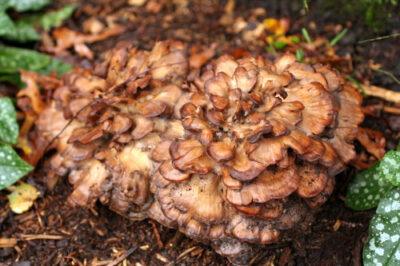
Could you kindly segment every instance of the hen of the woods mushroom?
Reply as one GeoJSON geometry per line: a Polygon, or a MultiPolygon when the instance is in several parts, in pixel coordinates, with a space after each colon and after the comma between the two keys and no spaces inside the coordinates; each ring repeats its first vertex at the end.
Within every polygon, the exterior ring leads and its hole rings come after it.
{"type": "Polygon", "coordinates": [[[53,185],[58,176],[67,176],[73,187],[69,202],[81,206],[92,205],[98,200],[113,210],[132,219],[151,218],[166,226],[176,228],[192,238],[211,243],[218,252],[232,258],[239,254],[242,261],[246,259],[243,252],[251,250],[251,243],[267,244],[290,238],[290,234],[304,229],[315,209],[326,201],[334,188],[335,178],[355,156],[353,141],[363,117],[360,107],[361,98],[358,92],[344,81],[339,74],[327,66],[298,63],[293,55],[287,54],[272,62],[260,57],[236,59],[226,55],[217,58],[201,69],[190,68],[185,46],[177,41],[158,42],[151,51],[142,51],[124,44],[106,54],[104,62],[91,71],[76,70],[64,77],[62,86],[55,90],[50,103],[37,122],[38,145],[51,142],[56,152],[47,163],[49,185],[53,185]]]}

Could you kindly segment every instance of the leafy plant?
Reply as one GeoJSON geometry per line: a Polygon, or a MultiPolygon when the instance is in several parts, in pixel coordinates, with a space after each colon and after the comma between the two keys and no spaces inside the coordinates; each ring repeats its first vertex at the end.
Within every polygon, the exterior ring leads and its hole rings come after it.
{"type": "Polygon", "coordinates": [[[365,210],[377,207],[376,213],[371,222],[369,230],[369,237],[368,242],[364,248],[363,255],[364,265],[400,265],[400,150],[392,150],[387,153],[381,161],[371,168],[364,171],[358,174],[349,186],[346,201],[346,205],[355,210],[365,210]]]}
{"type": "Polygon", "coordinates": [[[11,145],[17,143],[18,133],[19,128],[16,119],[16,112],[11,99],[9,98],[0,98],[0,190],[5,188],[11,185],[32,170],[31,166],[21,159],[20,159],[18,155],[13,149],[11,145]]]}
{"type": "Polygon", "coordinates": [[[36,41],[40,39],[40,31],[48,31],[53,27],[60,26],[64,20],[71,16],[75,8],[75,5],[68,5],[59,10],[35,15],[26,15],[16,21],[13,21],[6,12],[9,9],[13,9],[20,11],[37,10],[51,2],[48,0],[32,0],[28,1],[26,0],[22,1],[12,0],[4,0],[0,4],[0,37],[9,40],[21,42],[32,41],[36,41]]]}
{"type": "MultiPolygon", "coordinates": [[[[31,206],[31,202],[36,198],[38,194],[34,187],[28,187],[31,185],[10,186],[28,173],[34,168],[20,158],[12,146],[18,143],[19,127],[17,121],[16,111],[12,99],[5,97],[0,99],[0,190],[7,188],[14,191],[9,197],[12,209],[18,213],[25,211],[31,206]]],[[[37,11],[51,3],[51,0],[0,0],[0,38],[18,42],[36,41],[40,39],[40,33],[61,25],[64,20],[71,16],[75,8],[75,5],[68,5],[58,10],[45,13],[25,14],[20,14],[18,20],[13,21],[7,12],[11,9],[18,12],[37,11]]],[[[0,45],[0,82],[4,82],[11,83],[20,87],[24,86],[19,75],[20,70],[34,71],[43,74],[55,73],[60,75],[70,70],[71,66],[42,53],[32,50],[21,48],[0,45]]]]}

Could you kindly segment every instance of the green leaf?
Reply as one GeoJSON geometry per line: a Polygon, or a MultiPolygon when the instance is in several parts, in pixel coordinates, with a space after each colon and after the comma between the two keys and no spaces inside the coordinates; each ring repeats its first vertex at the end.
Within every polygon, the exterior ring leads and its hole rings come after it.
{"type": "Polygon", "coordinates": [[[15,30],[15,26],[13,22],[9,16],[5,13],[5,11],[0,9],[0,36],[2,36],[14,30],[15,30]]]}
{"type": "Polygon", "coordinates": [[[7,31],[0,35],[2,37],[5,39],[14,41],[23,42],[32,41],[36,41],[40,40],[40,36],[34,27],[34,26],[22,20],[18,20],[20,21],[15,22],[13,29],[11,29],[7,31]]]}
{"type": "Polygon", "coordinates": [[[377,211],[370,224],[369,233],[369,238],[363,252],[363,264],[366,266],[370,266],[386,265],[391,266],[400,265],[400,189],[394,189],[386,194],[382,199],[378,206],[377,211]]]}
{"type": "Polygon", "coordinates": [[[6,82],[21,88],[25,86],[23,82],[22,82],[20,77],[18,73],[8,74],[1,74],[0,72],[0,82],[6,82]]]}
{"type": "Polygon", "coordinates": [[[349,185],[345,203],[349,207],[355,210],[364,210],[376,207],[382,197],[396,186],[400,186],[400,152],[392,150],[386,153],[382,160],[374,166],[367,170],[363,171],[356,175],[351,184],[349,185]]]}
{"type": "Polygon", "coordinates": [[[0,98],[0,142],[3,142],[11,144],[16,144],[18,137],[19,127],[16,118],[16,111],[13,104],[12,100],[10,98],[4,97],[6,98],[0,98]]]}
{"type": "Polygon", "coordinates": [[[19,12],[21,12],[33,10],[39,10],[51,3],[51,0],[1,0],[7,2],[8,2],[8,7],[10,7],[14,9],[19,12]]]}
{"type": "Polygon", "coordinates": [[[33,168],[18,156],[11,146],[4,144],[0,144],[0,190],[5,188],[11,185],[30,172],[33,168]]]}
{"type": "MultiPolygon", "coordinates": [[[[25,16],[18,20],[13,22],[6,12],[7,7],[13,7],[16,9],[21,7],[27,5],[28,0],[24,5],[24,1],[18,1],[16,2],[9,2],[8,4],[0,3],[0,36],[6,39],[21,42],[32,41],[36,41],[40,39],[40,36],[37,30],[41,28],[46,31],[50,30],[52,27],[56,27],[61,25],[63,21],[71,16],[76,7],[75,5],[68,5],[59,10],[47,12],[47,13],[36,15],[31,15],[25,16]]],[[[32,5],[35,1],[31,1],[32,5]]],[[[36,1],[36,5],[40,2],[36,1]]]]}
{"type": "Polygon", "coordinates": [[[51,28],[60,26],[63,22],[71,16],[76,8],[76,6],[74,5],[68,5],[57,11],[52,11],[45,14],[41,16],[39,22],[41,27],[46,31],[50,30],[51,28]]]}
{"type": "Polygon", "coordinates": [[[293,36],[292,38],[291,36],[291,42],[295,44],[300,43],[301,39],[297,36],[293,36]]]}
{"type": "Polygon", "coordinates": [[[296,52],[295,56],[297,61],[299,62],[303,62],[304,58],[304,52],[303,50],[299,48],[299,49],[296,50],[296,52]]]}
{"type": "Polygon", "coordinates": [[[332,46],[336,45],[346,34],[347,34],[348,30],[347,28],[343,30],[339,33],[331,40],[329,44],[332,46]]]}
{"type": "Polygon", "coordinates": [[[279,50],[284,49],[287,45],[287,43],[280,41],[275,41],[274,43],[273,41],[273,46],[277,49],[279,50]]]}
{"type": "Polygon", "coordinates": [[[302,28],[302,29],[301,31],[303,36],[307,43],[312,43],[312,40],[309,34],[309,33],[306,28],[302,28]]]}
{"type": "Polygon", "coordinates": [[[44,54],[31,50],[19,48],[0,46],[0,73],[4,73],[9,74],[18,73],[20,69],[38,72],[42,74],[48,74],[54,71],[58,74],[61,75],[70,70],[71,66],[44,54]]]}
{"type": "Polygon", "coordinates": [[[345,204],[349,207],[355,210],[365,210],[373,208],[377,206],[381,197],[388,191],[392,189],[393,185],[387,180],[383,178],[381,174],[377,170],[377,165],[367,170],[360,172],[352,181],[348,188],[345,204]]]}
{"type": "Polygon", "coordinates": [[[397,151],[393,150],[388,152],[387,152],[384,157],[379,164],[379,169],[378,169],[391,184],[395,186],[400,186],[400,151],[397,151]]]}

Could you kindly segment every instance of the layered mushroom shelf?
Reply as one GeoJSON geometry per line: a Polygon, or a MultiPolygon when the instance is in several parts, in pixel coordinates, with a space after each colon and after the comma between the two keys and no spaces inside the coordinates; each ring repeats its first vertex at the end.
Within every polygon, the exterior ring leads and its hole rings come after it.
{"type": "Polygon", "coordinates": [[[268,244],[290,237],[290,233],[306,226],[305,222],[315,209],[324,203],[333,191],[336,177],[356,155],[352,142],[363,119],[360,94],[342,78],[339,73],[324,65],[310,65],[297,62],[293,55],[287,54],[272,62],[261,57],[233,58],[227,55],[220,56],[201,69],[190,68],[186,46],[178,41],[158,42],[151,51],[142,51],[124,44],[107,53],[103,62],[91,70],[75,70],[63,78],[62,85],[52,95],[52,100],[37,122],[36,128],[40,143],[51,143],[55,151],[45,167],[48,171],[48,182],[53,184],[57,177],[66,176],[74,189],[68,200],[73,204],[87,207],[98,201],[115,211],[131,219],[151,218],[169,227],[176,228],[190,237],[213,244],[219,253],[233,257],[251,248],[250,243],[268,244]]]}

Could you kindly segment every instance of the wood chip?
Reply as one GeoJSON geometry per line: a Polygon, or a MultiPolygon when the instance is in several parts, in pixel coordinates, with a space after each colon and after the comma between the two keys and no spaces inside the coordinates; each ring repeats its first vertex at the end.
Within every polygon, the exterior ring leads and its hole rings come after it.
{"type": "Polygon", "coordinates": [[[10,248],[16,246],[17,242],[17,239],[15,238],[0,238],[0,248],[10,248]]]}
{"type": "Polygon", "coordinates": [[[161,261],[161,262],[168,263],[169,263],[169,260],[165,257],[159,253],[156,253],[155,255],[157,259],[161,261]]]}
{"type": "Polygon", "coordinates": [[[333,224],[333,229],[335,232],[338,231],[341,226],[342,223],[341,220],[337,219],[334,225],[333,224]]]}

